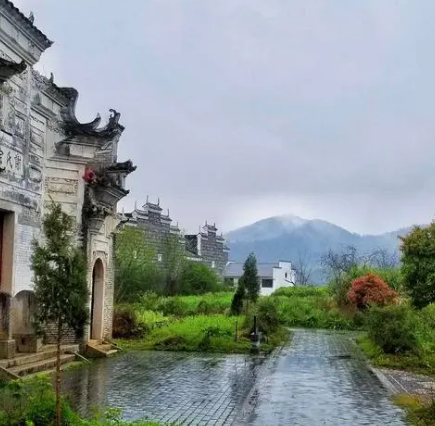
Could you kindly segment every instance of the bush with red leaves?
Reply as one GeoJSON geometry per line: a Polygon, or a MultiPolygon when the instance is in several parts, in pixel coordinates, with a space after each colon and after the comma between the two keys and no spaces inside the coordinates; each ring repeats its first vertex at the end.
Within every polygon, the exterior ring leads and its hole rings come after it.
{"type": "Polygon", "coordinates": [[[352,283],[351,288],[348,293],[348,297],[353,305],[357,307],[358,309],[363,310],[370,306],[384,306],[394,304],[396,303],[397,293],[393,290],[378,276],[372,273],[370,273],[353,280],[352,283]]]}

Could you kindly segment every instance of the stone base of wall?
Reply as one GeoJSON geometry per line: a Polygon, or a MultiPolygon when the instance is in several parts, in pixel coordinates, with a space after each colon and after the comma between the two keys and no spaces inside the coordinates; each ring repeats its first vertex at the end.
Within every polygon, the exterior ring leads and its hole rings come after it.
{"type": "Polygon", "coordinates": [[[15,357],[15,352],[16,344],[15,340],[0,340],[0,359],[10,359],[15,357]]]}
{"type": "Polygon", "coordinates": [[[13,337],[16,342],[16,348],[19,353],[34,353],[41,352],[43,348],[43,339],[37,337],[33,334],[14,334],[13,337]]]}

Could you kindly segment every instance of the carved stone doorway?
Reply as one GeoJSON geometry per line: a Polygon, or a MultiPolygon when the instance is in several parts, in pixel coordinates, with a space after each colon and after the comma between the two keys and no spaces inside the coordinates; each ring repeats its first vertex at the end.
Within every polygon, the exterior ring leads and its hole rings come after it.
{"type": "Polygon", "coordinates": [[[93,340],[99,340],[103,339],[103,334],[104,322],[103,318],[104,306],[104,290],[105,282],[104,278],[105,272],[103,263],[101,259],[97,259],[93,267],[92,280],[91,314],[90,323],[90,338],[93,340]]]}

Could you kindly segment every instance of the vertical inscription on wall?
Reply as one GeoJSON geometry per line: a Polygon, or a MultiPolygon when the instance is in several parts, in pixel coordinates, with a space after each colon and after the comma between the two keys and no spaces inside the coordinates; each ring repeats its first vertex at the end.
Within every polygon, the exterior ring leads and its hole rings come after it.
{"type": "Polygon", "coordinates": [[[22,153],[10,147],[9,145],[12,141],[12,136],[9,135],[2,131],[0,131],[0,168],[2,173],[18,178],[23,178],[24,174],[24,170],[23,157],[22,153]]]}

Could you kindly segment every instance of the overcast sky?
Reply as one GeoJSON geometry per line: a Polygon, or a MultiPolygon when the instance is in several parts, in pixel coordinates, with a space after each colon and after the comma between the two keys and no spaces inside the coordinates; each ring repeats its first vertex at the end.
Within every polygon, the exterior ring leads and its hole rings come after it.
{"type": "Polygon", "coordinates": [[[268,216],[290,213],[307,218],[322,218],[360,233],[377,233],[416,223],[428,223],[435,212],[435,47],[435,2],[428,0],[317,0],[125,0],[15,0],[14,4],[25,13],[34,12],[36,25],[55,43],[43,56],[39,69],[47,75],[53,70],[57,85],[75,86],[79,91],[78,118],[88,122],[98,111],[106,118],[109,107],[119,110],[126,129],[119,145],[120,160],[131,158],[139,169],[127,179],[132,193],[124,203],[127,208],[143,204],[148,193],[151,201],[161,200],[161,204],[181,226],[193,232],[207,219],[226,231],[268,216]]]}

